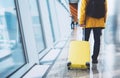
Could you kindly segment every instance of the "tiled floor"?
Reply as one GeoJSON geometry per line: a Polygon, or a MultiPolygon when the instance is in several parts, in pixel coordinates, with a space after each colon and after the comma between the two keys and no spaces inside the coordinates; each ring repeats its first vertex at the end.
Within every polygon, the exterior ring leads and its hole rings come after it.
{"type": "MultiPolygon", "coordinates": [[[[103,33],[102,40],[101,45],[102,43],[101,48],[101,50],[99,56],[99,62],[95,67],[94,65],[94,69],[92,69],[93,65],[91,63],[90,70],[84,70],[76,69],[68,70],[67,67],[67,60],[70,40],[80,40],[82,39],[81,34],[82,36],[81,32],[82,34],[81,28],[77,27],[79,28],[77,28],[71,33],[71,37],[68,41],[66,45],[63,49],[56,61],[49,72],[48,73],[46,77],[47,78],[120,78],[120,53],[119,49],[118,51],[114,50],[116,49],[115,46],[117,46],[113,43],[107,43],[103,42],[106,40],[104,40],[105,36],[104,35],[104,30],[103,33]]],[[[92,34],[90,39],[91,47],[93,44],[92,34]]],[[[92,54],[92,46],[91,48],[91,56],[92,54]]]]}

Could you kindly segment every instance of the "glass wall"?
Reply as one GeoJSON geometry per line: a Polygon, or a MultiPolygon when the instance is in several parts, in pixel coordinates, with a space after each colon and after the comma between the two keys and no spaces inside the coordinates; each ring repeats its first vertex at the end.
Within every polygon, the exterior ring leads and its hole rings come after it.
{"type": "Polygon", "coordinates": [[[43,36],[42,32],[41,25],[39,17],[40,17],[39,14],[36,0],[29,0],[30,8],[31,12],[32,22],[34,32],[36,43],[37,51],[39,52],[45,48],[45,45],[43,36]]]}
{"type": "Polygon", "coordinates": [[[25,57],[24,54],[22,42],[21,37],[20,31],[18,30],[20,30],[18,26],[18,21],[17,17],[16,12],[14,1],[15,0],[0,0],[0,77],[3,78],[4,78],[22,66],[26,63],[25,57]]]}
{"type": "Polygon", "coordinates": [[[38,0],[40,13],[41,15],[40,14],[42,21],[42,27],[44,32],[45,38],[46,42],[45,40],[47,48],[53,46],[54,37],[52,36],[54,36],[53,32],[55,32],[51,30],[53,30],[51,26],[53,24],[51,24],[49,12],[48,7],[47,0],[38,0]]]}
{"type": "Polygon", "coordinates": [[[51,0],[46,0],[47,2],[48,9],[49,13],[51,26],[52,30],[52,34],[53,40],[54,42],[58,40],[59,40],[60,34],[58,22],[57,16],[56,12],[57,14],[55,6],[55,1],[53,0],[49,1],[51,0]]]}

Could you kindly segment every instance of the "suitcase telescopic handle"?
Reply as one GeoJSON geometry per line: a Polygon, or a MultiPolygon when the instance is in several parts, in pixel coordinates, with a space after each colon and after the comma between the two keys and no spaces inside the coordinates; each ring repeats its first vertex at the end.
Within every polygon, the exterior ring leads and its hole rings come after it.
{"type": "Polygon", "coordinates": [[[85,28],[82,28],[82,41],[85,41],[85,28]]]}

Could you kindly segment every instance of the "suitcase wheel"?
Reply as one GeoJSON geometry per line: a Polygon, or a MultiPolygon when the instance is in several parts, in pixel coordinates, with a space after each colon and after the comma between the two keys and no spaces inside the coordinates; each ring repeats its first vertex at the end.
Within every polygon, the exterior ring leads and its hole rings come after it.
{"type": "Polygon", "coordinates": [[[68,62],[67,64],[68,68],[71,64],[71,62],[68,62]]]}
{"type": "Polygon", "coordinates": [[[68,70],[70,70],[70,67],[68,67],[68,70]]]}
{"type": "Polygon", "coordinates": [[[89,70],[90,67],[90,63],[88,62],[86,62],[86,66],[87,66],[89,70]]]}

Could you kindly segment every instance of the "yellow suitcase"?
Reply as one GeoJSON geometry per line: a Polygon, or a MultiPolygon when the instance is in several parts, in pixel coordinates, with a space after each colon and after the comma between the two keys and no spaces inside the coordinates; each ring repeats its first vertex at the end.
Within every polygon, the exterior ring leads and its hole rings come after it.
{"type": "Polygon", "coordinates": [[[78,68],[81,69],[87,69],[88,68],[89,70],[90,64],[90,45],[88,41],[71,41],[70,43],[69,50],[68,63],[67,62],[68,69],[78,68]]]}

